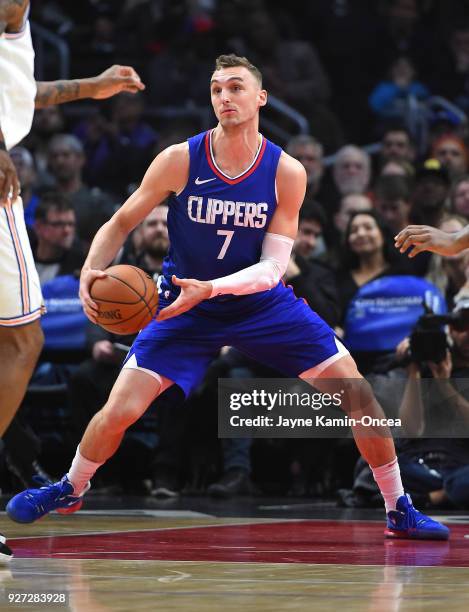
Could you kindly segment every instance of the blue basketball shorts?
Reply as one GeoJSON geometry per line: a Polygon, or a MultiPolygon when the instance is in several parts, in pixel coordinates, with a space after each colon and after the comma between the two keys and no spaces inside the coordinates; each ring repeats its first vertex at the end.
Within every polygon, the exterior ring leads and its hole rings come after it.
{"type": "MultiPolygon", "coordinates": [[[[297,377],[307,372],[306,378],[317,376],[324,369],[348,352],[344,346],[336,337],[333,331],[303,300],[296,297],[291,288],[281,285],[272,291],[272,298],[259,300],[259,304],[238,315],[232,311],[228,317],[222,303],[207,311],[197,307],[183,314],[161,322],[154,320],[138,334],[124,362],[123,367],[142,369],[170,379],[182,388],[186,396],[200,384],[209,365],[217,356],[222,346],[232,346],[260,363],[278,370],[288,377],[297,377]]],[[[169,303],[161,298],[159,308],[165,307],[169,303]]]]}

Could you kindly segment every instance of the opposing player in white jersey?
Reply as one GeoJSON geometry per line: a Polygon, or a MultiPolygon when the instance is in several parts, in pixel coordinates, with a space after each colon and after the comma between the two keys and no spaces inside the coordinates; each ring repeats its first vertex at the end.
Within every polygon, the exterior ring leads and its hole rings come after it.
{"type": "MultiPolygon", "coordinates": [[[[8,150],[24,138],[30,130],[35,108],[63,103],[83,98],[108,98],[122,91],[137,92],[145,88],[139,77],[131,67],[113,66],[98,76],[85,79],[48,82],[36,82],[34,76],[34,55],[28,19],[30,0],[0,0],[0,280],[0,437],[5,433],[24,396],[28,383],[43,345],[43,337],[39,321],[43,309],[40,285],[26,231],[18,178],[8,150]]],[[[0,560],[8,560],[12,553],[5,544],[5,538],[0,535],[0,560]]]]}

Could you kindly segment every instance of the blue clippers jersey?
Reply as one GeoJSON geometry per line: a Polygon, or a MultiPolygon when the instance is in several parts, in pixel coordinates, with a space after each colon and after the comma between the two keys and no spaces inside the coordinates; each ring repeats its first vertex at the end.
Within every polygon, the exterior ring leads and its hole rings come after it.
{"type": "MultiPolygon", "coordinates": [[[[166,299],[174,298],[180,290],[170,282],[173,273],[180,278],[195,278],[201,280],[209,280],[228,275],[257,263],[260,258],[264,236],[276,207],[275,179],[281,149],[263,137],[258,153],[251,166],[238,177],[229,178],[217,167],[211,151],[211,131],[189,138],[190,167],[188,183],[180,194],[172,196],[169,201],[168,226],[170,249],[163,266],[164,277],[159,290],[166,299]]],[[[244,296],[220,296],[204,302],[198,307],[211,309],[220,303],[242,306],[257,303],[267,292],[244,296]]]]}

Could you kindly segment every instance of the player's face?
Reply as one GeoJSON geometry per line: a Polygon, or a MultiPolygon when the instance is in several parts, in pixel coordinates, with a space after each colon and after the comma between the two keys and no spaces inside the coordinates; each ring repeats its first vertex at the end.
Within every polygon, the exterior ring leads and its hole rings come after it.
{"type": "Polygon", "coordinates": [[[257,117],[259,108],[265,105],[267,100],[267,92],[261,89],[260,84],[252,73],[243,66],[220,69],[212,74],[211,87],[211,101],[216,116],[220,124],[224,127],[241,125],[257,117]]]}
{"type": "Polygon", "coordinates": [[[358,214],[353,219],[350,228],[348,242],[352,251],[358,255],[365,255],[374,253],[383,247],[384,241],[381,231],[375,220],[372,216],[364,214],[358,214]]]}

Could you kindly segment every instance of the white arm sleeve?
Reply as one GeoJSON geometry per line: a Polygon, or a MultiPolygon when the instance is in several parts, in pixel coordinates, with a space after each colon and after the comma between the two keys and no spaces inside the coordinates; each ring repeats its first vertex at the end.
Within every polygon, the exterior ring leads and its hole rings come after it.
{"type": "Polygon", "coordinates": [[[226,294],[245,295],[267,290],[276,286],[286,270],[290,258],[294,240],[282,235],[271,233],[266,233],[263,241],[261,257],[259,262],[249,267],[227,276],[212,280],[212,292],[210,297],[226,294]]]}

